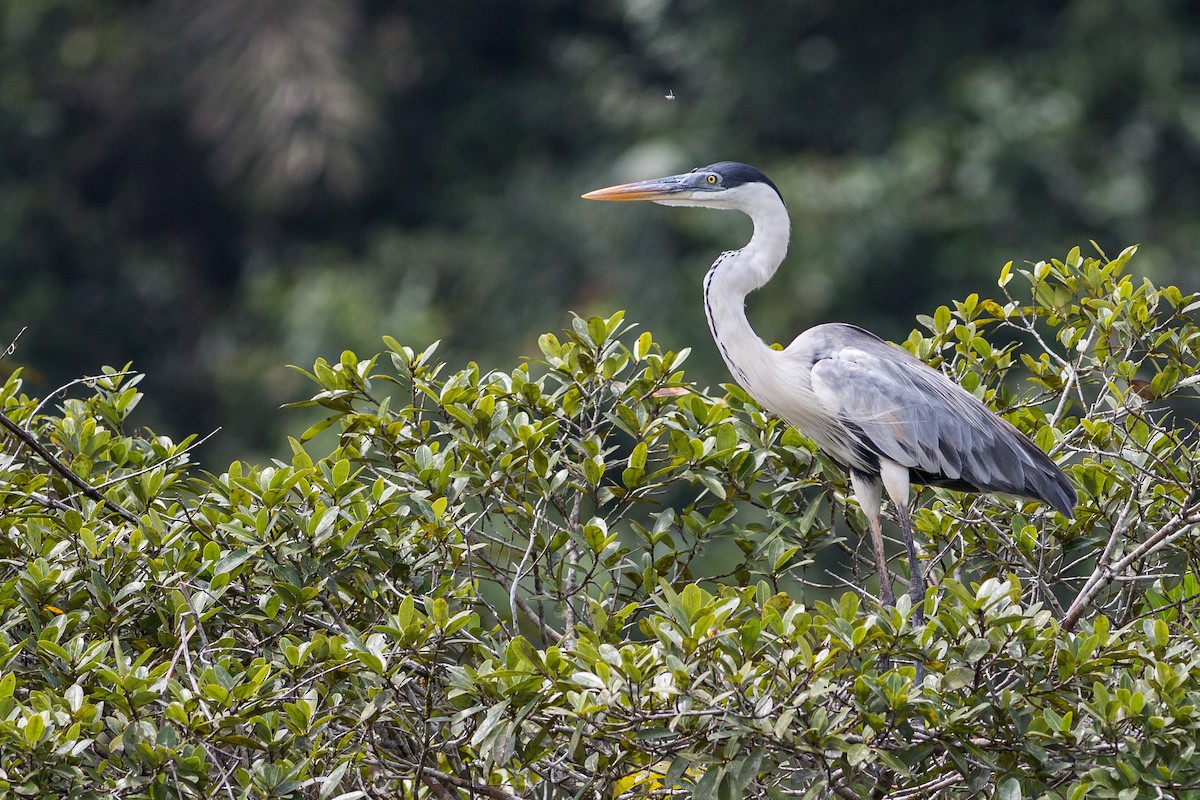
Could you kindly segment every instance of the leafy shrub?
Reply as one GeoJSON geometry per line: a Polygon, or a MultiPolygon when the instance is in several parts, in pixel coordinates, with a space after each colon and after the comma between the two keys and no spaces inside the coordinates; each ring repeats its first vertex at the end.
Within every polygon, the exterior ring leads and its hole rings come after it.
{"type": "Polygon", "coordinates": [[[757,796],[1082,798],[1183,796],[1200,783],[1200,647],[1197,642],[1197,441],[1190,414],[1197,384],[1196,298],[1127,275],[1131,249],[1114,260],[1081,258],[1076,249],[1064,259],[1001,274],[1002,299],[969,298],[926,317],[904,345],[996,407],[1068,467],[1082,498],[1072,521],[1027,501],[928,490],[917,518],[932,584],[919,625],[904,596],[895,609],[875,603],[863,522],[840,470],[733,386],[712,394],[684,380],[684,353],[668,351],[615,316],[577,321],[564,337],[542,336],[542,358],[506,372],[448,371],[432,347],[420,353],[389,339],[383,356],[317,362],[309,374],[327,418],[291,441],[292,460],[207,474],[192,461],[194,442],[129,431],[139,376],[109,369],[56,408],[23,394],[17,373],[0,394],[7,436],[0,460],[0,786],[12,796],[259,798],[757,796]],[[328,454],[313,455],[324,429],[337,434],[328,454]]]}

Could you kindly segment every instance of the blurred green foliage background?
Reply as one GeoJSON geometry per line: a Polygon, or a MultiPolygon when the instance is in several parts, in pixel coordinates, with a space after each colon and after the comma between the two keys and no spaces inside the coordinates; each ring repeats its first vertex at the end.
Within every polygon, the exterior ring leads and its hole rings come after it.
{"type": "Polygon", "coordinates": [[[1200,4],[1178,0],[967,3],[950,0],[570,0],[395,2],[364,0],[0,0],[0,348],[29,326],[0,372],[22,365],[35,394],[128,360],[148,374],[142,421],[173,436],[225,428],[199,455],[207,464],[285,451],[282,429],[301,430],[301,422],[275,409],[306,394],[304,378],[284,368],[349,349],[373,354],[385,333],[418,348],[442,338],[445,358],[497,368],[536,351],[536,336],[567,324],[569,311],[606,314],[623,307],[670,348],[694,347],[689,373],[713,384],[728,380],[702,321],[699,279],[717,251],[740,245],[749,224],[739,217],[588,204],[578,194],[608,183],[657,176],[724,159],[752,162],[777,181],[792,211],[796,235],[789,263],[750,311],[765,339],[785,341],[805,326],[836,318],[904,339],[914,314],[974,291],[991,293],[999,266],[1093,240],[1111,254],[1140,241],[1139,267],[1157,280],[1195,288],[1194,255],[1200,243],[1200,4]]]}

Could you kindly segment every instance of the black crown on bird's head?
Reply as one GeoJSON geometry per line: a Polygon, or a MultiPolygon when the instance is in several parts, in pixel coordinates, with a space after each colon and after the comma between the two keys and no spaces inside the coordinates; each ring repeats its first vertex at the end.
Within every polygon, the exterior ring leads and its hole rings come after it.
{"type": "Polygon", "coordinates": [[[750,183],[762,183],[772,188],[782,201],[782,194],[769,177],[756,168],[740,162],[730,161],[724,161],[697,168],[691,172],[710,172],[721,176],[724,188],[733,188],[739,185],[750,183]]]}

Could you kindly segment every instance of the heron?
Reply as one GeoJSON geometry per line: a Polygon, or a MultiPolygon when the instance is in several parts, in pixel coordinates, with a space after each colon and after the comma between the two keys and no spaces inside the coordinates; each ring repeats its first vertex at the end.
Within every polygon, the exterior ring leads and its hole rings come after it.
{"type": "Polygon", "coordinates": [[[675,175],[595,190],[581,197],[601,201],[651,201],[665,206],[700,207],[741,211],[753,221],[753,234],[745,247],[720,254],[703,279],[703,300],[711,334],[732,376],[759,404],[800,431],[847,471],[854,495],[867,520],[883,603],[896,604],[884,547],[881,513],[885,491],[901,529],[909,565],[908,595],[919,615],[927,589],[914,539],[910,502],[911,485],[932,485],[966,492],[999,493],[1040,501],[1069,517],[1077,501],[1076,491],[1057,464],[1020,431],[955,382],[902,349],[855,325],[825,322],[801,332],[785,349],[772,349],[754,332],[745,312],[745,297],[771,280],[787,254],[791,221],[780,191],[764,173],[743,163],[724,161],[675,175]]]}

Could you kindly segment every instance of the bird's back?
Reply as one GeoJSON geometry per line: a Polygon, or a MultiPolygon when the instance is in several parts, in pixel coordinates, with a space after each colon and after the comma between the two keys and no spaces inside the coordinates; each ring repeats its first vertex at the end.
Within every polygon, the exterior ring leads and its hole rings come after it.
{"type": "Polygon", "coordinates": [[[825,324],[804,332],[780,355],[788,361],[789,371],[806,371],[820,422],[814,425],[813,413],[788,413],[788,409],[775,409],[848,467],[863,472],[878,473],[881,457],[908,467],[913,482],[969,491],[1002,492],[1043,501],[1069,516],[1078,496],[1059,466],[1023,434],[951,380],[899,348],[890,345],[865,330],[846,324],[825,324]]]}

